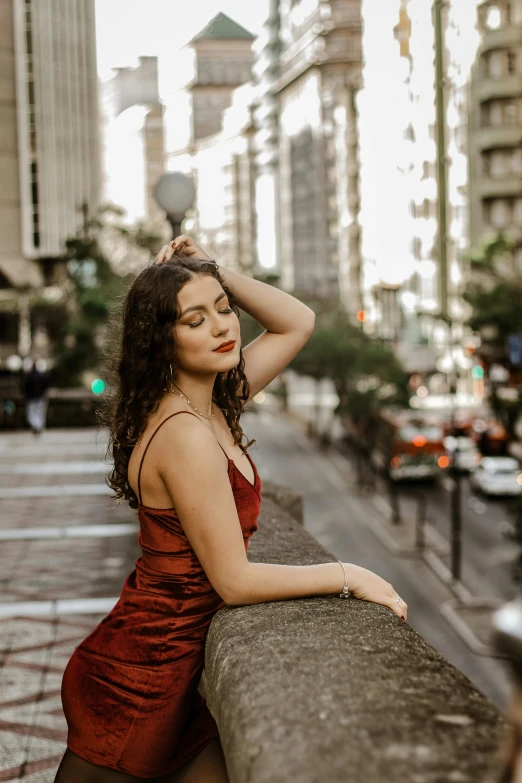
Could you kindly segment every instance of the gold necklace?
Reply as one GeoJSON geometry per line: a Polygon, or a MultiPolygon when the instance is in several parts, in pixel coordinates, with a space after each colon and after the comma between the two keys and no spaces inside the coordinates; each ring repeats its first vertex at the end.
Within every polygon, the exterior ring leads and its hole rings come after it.
{"type": "MultiPolygon", "coordinates": [[[[212,413],[209,417],[202,412],[195,406],[191,402],[181,391],[182,390],[175,391],[171,389],[170,392],[177,394],[189,404],[199,415],[208,420],[212,419],[215,416],[212,413]]],[[[171,384],[177,389],[178,387],[175,386],[175,384],[171,384]]]]}

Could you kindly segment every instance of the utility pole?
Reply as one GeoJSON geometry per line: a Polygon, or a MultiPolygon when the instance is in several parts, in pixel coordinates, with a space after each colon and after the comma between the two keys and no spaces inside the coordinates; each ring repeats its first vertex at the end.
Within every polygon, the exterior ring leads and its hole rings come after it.
{"type": "MultiPolygon", "coordinates": [[[[435,34],[435,60],[437,167],[438,201],[438,241],[440,316],[447,326],[451,353],[455,362],[453,323],[449,307],[448,284],[448,231],[447,208],[447,163],[445,93],[446,81],[443,15],[444,9],[449,4],[448,0],[433,0],[433,19],[435,34]]],[[[457,389],[457,367],[455,363],[451,378],[452,403],[451,408],[451,434],[455,439],[451,462],[451,573],[454,582],[459,582],[461,577],[462,549],[462,518],[460,476],[457,465],[458,455],[458,443],[455,424],[455,413],[457,389]]]]}
{"type": "Polygon", "coordinates": [[[437,171],[438,195],[438,239],[440,308],[441,316],[445,321],[449,316],[448,300],[448,267],[447,246],[448,242],[447,229],[447,158],[446,149],[445,74],[443,28],[442,11],[447,4],[447,0],[434,0],[433,9],[433,18],[435,31],[436,103],[437,171]]]}

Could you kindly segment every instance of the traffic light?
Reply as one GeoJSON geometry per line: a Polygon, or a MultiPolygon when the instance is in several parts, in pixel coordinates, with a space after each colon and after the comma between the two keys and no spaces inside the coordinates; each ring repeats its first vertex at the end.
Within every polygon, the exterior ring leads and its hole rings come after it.
{"type": "Polygon", "coordinates": [[[102,394],[105,390],[106,386],[105,382],[101,379],[97,378],[92,381],[91,385],[91,389],[94,394],[98,395],[102,394]]]}

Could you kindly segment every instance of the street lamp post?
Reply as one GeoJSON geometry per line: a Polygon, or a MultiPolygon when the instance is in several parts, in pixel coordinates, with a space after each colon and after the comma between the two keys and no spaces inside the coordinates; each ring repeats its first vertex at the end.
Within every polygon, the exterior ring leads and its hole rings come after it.
{"type": "Polygon", "coordinates": [[[159,205],[166,213],[167,218],[172,228],[173,238],[181,234],[181,225],[187,210],[193,205],[195,198],[195,189],[192,179],[188,176],[180,172],[167,172],[161,176],[154,188],[154,198],[159,205]]]}

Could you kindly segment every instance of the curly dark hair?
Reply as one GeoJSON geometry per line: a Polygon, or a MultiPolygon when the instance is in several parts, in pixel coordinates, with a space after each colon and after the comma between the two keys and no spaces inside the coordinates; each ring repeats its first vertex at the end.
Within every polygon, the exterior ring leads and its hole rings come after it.
{"type": "MultiPolygon", "coordinates": [[[[109,378],[109,393],[99,414],[100,422],[109,429],[108,457],[112,456],[114,465],[106,480],[115,493],[111,498],[127,500],[131,508],[138,508],[137,498],[128,481],[128,465],[133,449],[145,430],[149,416],[156,412],[165,389],[169,386],[172,376],[176,371],[176,345],[172,328],[181,314],[177,294],[183,286],[197,274],[216,277],[229,298],[230,306],[239,318],[240,313],[234,302],[233,293],[227,288],[215,262],[189,257],[154,264],[143,269],[132,283],[111,326],[113,346],[107,355],[106,372],[109,378]]],[[[250,389],[244,370],[244,358],[241,350],[237,366],[217,375],[213,390],[213,400],[222,410],[236,443],[244,453],[255,440],[248,440],[241,427],[239,421],[244,403],[248,400],[250,389]],[[241,443],[245,437],[248,443],[241,443]]]]}

